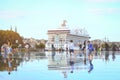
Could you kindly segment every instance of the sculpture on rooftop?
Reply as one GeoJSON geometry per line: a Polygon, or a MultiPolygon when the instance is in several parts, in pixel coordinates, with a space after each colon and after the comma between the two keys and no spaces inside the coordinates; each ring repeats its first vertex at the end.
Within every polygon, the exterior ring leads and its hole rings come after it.
{"type": "Polygon", "coordinates": [[[64,27],[66,26],[66,22],[68,21],[64,20],[63,19],[63,24],[62,22],[61,26],[64,27]]]}

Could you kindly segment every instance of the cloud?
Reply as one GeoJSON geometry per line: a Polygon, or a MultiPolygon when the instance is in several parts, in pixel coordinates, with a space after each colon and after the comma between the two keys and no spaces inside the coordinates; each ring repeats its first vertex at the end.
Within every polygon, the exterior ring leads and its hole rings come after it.
{"type": "Polygon", "coordinates": [[[0,19],[10,19],[23,18],[30,16],[34,16],[39,15],[43,12],[41,11],[36,11],[32,10],[30,11],[0,11],[0,19]]]}
{"type": "Polygon", "coordinates": [[[87,2],[94,2],[99,3],[112,2],[120,2],[120,0],[87,0],[87,2]]]}
{"type": "Polygon", "coordinates": [[[89,12],[93,14],[120,14],[120,8],[94,8],[92,9],[88,9],[88,13],[89,12]]]}
{"type": "Polygon", "coordinates": [[[5,19],[10,19],[23,17],[26,13],[25,12],[17,11],[0,11],[0,18],[5,19]]]}

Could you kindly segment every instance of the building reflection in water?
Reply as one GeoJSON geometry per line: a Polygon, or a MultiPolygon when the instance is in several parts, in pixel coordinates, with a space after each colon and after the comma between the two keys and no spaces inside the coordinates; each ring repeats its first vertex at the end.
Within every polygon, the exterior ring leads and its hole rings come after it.
{"type": "MultiPolygon", "coordinates": [[[[79,57],[75,55],[71,55],[70,57],[69,53],[66,52],[62,53],[56,52],[56,55],[54,57],[54,61],[53,61],[51,56],[53,55],[51,54],[52,55],[48,57],[48,70],[57,70],[61,71],[65,79],[66,78],[67,78],[69,73],[74,73],[74,71],[78,70],[82,70],[83,69],[88,70],[89,68],[90,67],[86,64],[89,64],[89,62],[87,58],[83,56],[79,56],[79,57]]],[[[89,66],[92,66],[93,65],[91,61],[91,65],[89,66]]]]}
{"type": "MultiPolygon", "coordinates": [[[[89,61],[87,57],[81,56],[76,58],[76,55],[74,59],[72,56],[72,59],[70,55],[69,57],[69,53],[63,52],[66,54],[60,53],[56,53],[56,56],[55,54],[54,59],[56,60],[52,61],[51,57],[48,57],[48,62],[49,60],[48,65],[48,70],[57,70],[61,71],[65,79],[66,78],[68,77],[68,74],[76,72],[76,70],[84,70],[88,71],[89,74],[92,70],[93,72],[94,67],[93,58],[94,60],[97,59],[102,59],[100,60],[105,59],[105,61],[109,61],[110,59],[110,52],[109,51],[105,51],[105,53],[103,52],[101,52],[101,55],[95,56],[93,55],[92,59],[89,61]],[[104,55],[106,57],[101,57],[104,55]]],[[[115,52],[112,52],[112,56],[111,54],[113,61],[115,58],[115,52]]]]}

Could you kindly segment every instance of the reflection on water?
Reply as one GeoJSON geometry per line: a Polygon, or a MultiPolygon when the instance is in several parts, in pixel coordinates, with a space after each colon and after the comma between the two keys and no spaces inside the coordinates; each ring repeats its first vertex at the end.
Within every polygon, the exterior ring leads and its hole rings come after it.
{"type": "Polygon", "coordinates": [[[88,71],[90,73],[93,69],[93,67],[92,60],[89,61],[90,67],[88,71]]]}
{"type": "MultiPolygon", "coordinates": [[[[80,56],[76,54],[72,54],[70,57],[69,53],[64,52],[62,53],[56,52],[54,56],[53,56],[51,52],[47,52],[42,54],[40,53],[18,53],[14,54],[9,58],[2,58],[0,55],[0,74],[3,75],[1,74],[7,71],[8,75],[13,75],[10,73],[14,72],[13,73],[17,72],[17,73],[21,72],[22,74],[22,70],[25,71],[23,67],[19,67],[22,65],[22,66],[26,66],[28,65],[28,69],[30,73],[25,75],[27,76],[31,76],[33,72],[32,70],[35,70],[32,68],[34,68],[37,70],[35,71],[38,73],[33,73],[37,75],[39,75],[37,74],[44,76],[42,75],[51,74],[56,75],[57,72],[59,72],[59,74],[58,74],[60,77],[60,72],[61,74],[62,72],[62,77],[65,78],[70,78],[71,74],[73,74],[75,76],[81,72],[85,74],[85,72],[92,73],[96,72],[97,75],[97,72],[95,71],[99,71],[98,64],[99,66],[99,67],[104,66],[104,60],[105,62],[107,61],[111,62],[112,61],[110,60],[115,61],[116,57],[120,55],[116,55],[116,52],[111,52],[105,51],[107,52],[102,52],[102,57],[101,55],[99,56],[93,56],[93,58],[92,60],[88,60],[88,58],[83,56],[80,56]],[[24,64],[22,63],[25,62],[29,62],[29,64],[24,64]],[[43,72],[38,72],[37,71],[39,71],[39,69],[43,70],[43,72]],[[38,69],[38,67],[33,67],[36,66],[40,66],[38,69]],[[96,61],[100,60],[102,61],[97,62],[96,61]],[[39,62],[39,60],[42,60],[42,63],[41,61],[39,62]],[[38,62],[34,62],[37,60],[38,62]],[[32,65],[29,65],[30,64],[32,65]]],[[[111,65],[109,65],[109,67],[106,68],[108,68],[110,67],[110,71],[111,69],[111,67],[110,66],[112,65],[113,67],[112,63],[111,65]]],[[[50,78],[46,78],[45,76],[44,80],[50,78]]],[[[104,69],[107,65],[106,66],[102,68],[104,69]]],[[[114,63],[114,65],[118,65],[116,64],[114,63]]],[[[39,80],[39,78],[36,79],[39,80]]],[[[119,58],[118,60],[120,61],[119,58]]],[[[50,77],[52,76],[47,76],[50,77]]],[[[58,76],[54,76],[57,77],[58,77],[58,76]]],[[[5,75],[7,75],[6,73],[5,75]]],[[[58,80],[60,80],[59,78],[58,80]]]]}
{"type": "Polygon", "coordinates": [[[113,51],[112,52],[112,57],[113,61],[114,61],[116,57],[115,58],[115,53],[117,52],[113,51]]]}
{"type": "MultiPolygon", "coordinates": [[[[23,60],[23,57],[25,56],[25,59],[24,60],[27,61],[28,61],[28,58],[26,58],[30,56],[29,55],[25,53],[25,55],[22,54],[23,53],[17,53],[12,55],[8,58],[4,58],[1,56],[0,66],[1,64],[0,69],[0,71],[8,71],[9,76],[11,73],[11,71],[17,71],[17,67],[21,65],[20,64],[23,60]]],[[[29,57],[29,59],[30,59],[30,58],[29,57]]]]}
{"type": "MultiPolygon", "coordinates": [[[[40,54],[40,53],[33,53],[32,55],[31,53],[16,53],[10,56],[9,58],[3,58],[2,55],[0,56],[0,70],[1,72],[8,71],[8,73],[10,75],[12,71],[17,71],[17,67],[19,67],[20,66],[20,63],[22,65],[22,62],[29,62],[30,60],[33,60],[33,59],[36,60],[36,59],[38,60],[39,59],[45,58],[45,55],[43,56],[43,54],[40,54]],[[42,55],[43,57],[38,57],[42,55]]],[[[45,54],[45,53],[44,53],[45,54]]]]}
{"type": "Polygon", "coordinates": [[[109,51],[105,51],[105,60],[108,61],[109,61],[109,51]]]}

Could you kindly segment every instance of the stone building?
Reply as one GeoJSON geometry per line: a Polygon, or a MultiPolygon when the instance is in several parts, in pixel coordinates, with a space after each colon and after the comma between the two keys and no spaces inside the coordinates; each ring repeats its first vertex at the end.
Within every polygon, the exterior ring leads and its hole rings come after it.
{"type": "Polygon", "coordinates": [[[64,46],[67,42],[68,44],[70,40],[74,40],[73,41],[76,47],[80,42],[82,44],[85,40],[89,40],[90,38],[89,34],[88,36],[86,29],[85,31],[85,28],[81,29],[80,28],[74,29],[71,30],[71,28],[70,30],[68,26],[66,26],[66,21],[64,20],[60,27],[59,27],[56,29],[54,29],[48,30],[47,35],[48,33],[48,40],[46,46],[47,49],[51,49],[51,46],[53,43],[56,49],[64,48],[64,46]]]}

